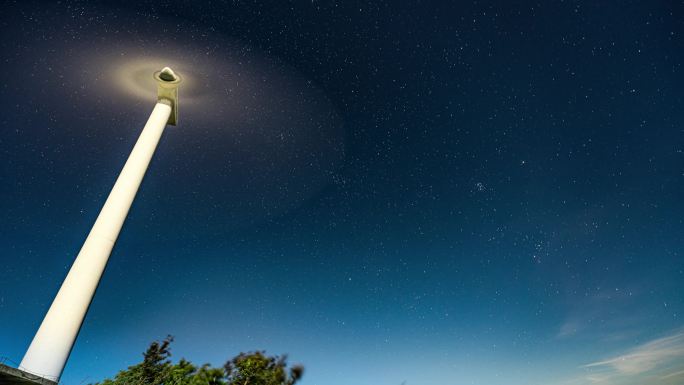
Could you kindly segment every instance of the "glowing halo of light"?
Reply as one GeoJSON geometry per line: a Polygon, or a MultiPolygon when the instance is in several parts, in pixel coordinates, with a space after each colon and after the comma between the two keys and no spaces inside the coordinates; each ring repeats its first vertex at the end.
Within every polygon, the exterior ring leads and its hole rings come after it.
{"type": "MultiPolygon", "coordinates": [[[[102,169],[115,171],[139,133],[140,120],[146,117],[157,94],[152,73],[167,65],[184,78],[179,91],[179,124],[163,140],[155,158],[159,165],[146,177],[162,186],[174,186],[182,180],[189,188],[167,188],[156,193],[157,203],[178,206],[173,218],[158,219],[172,223],[213,223],[214,231],[258,222],[294,209],[333,182],[345,156],[345,134],[341,117],[327,95],[309,79],[282,62],[245,44],[217,34],[202,34],[174,19],[156,20],[152,25],[141,15],[118,15],[115,21],[106,11],[97,23],[77,26],[90,32],[81,34],[82,39],[73,42],[65,25],[53,27],[50,42],[21,29],[21,24],[8,24],[3,30],[21,40],[16,42],[41,53],[41,63],[28,50],[10,58],[12,67],[3,74],[7,86],[15,90],[17,97],[48,112],[51,131],[71,138],[64,151],[80,151],[83,162],[97,164],[102,169]],[[23,68],[46,69],[52,76],[28,78],[23,68]],[[158,25],[171,25],[186,32],[174,32],[175,39],[168,39],[158,25]],[[111,33],[111,25],[121,25],[121,17],[134,28],[111,33]],[[201,198],[202,203],[184,211],[183,203],[201,198]]],[[[46,6],[45,14],[65,12],[62,8],[46,6]]],[[[94,181],[106,185],[109,179],[94,181]]],[[[160,209],[157,218],[167,215],[160,209]]]]}
{"type": "Polygon", "coordinates": [[[110,66],[113,71],[112,75],[108,80],[113,88],[118,90],[129,96],[146,101],[153,101],[156,97],[155,93],[150,91],[156,86],[154,78],[150,75],[164,66],[170,66],[177,72],[182,75],[183,105],[194,105],[202,102],[202,90],[198,84],[198,80],[201,76],[197,72],[197,70],[180,61],[167,58],[158,57],[154,58],[136,58],[131,60],[111,62],[110,66]]]}
{"type": "MultiPolygon", "coordinates": [[[[128,56],[121,58],[98,58],[105,73],[111,74],[109,78],[101,79],[111,91],[122,97],[150,103],[156,99],[155,82],[151,74],[164,66],[170,66],[183,77],[179,99],[179,128],[189,130],[185,135],[170,135],[165,138],[179,152],[183,152],[207,169],[213,166],[205,158],[242,164],[239,170],[233,170],[231,177],[224,176],[217,179],[231,181],[215,187],[218,196],[227,196],[236,203],[230,211],[236,213],[235,222],[245,222],[245,215],[256,221],[294,208],[331,181],[333,173],[343,158],[344,136],[339,128],[341,122],[326,96],[294,71],[251,53],[247,66],[233,63],[230,55],[199,62],[158,55],[128,56]],[[194,147],[193,152],[186,151],[189,138],[202,143],[194,147]],[[259,205],[242,204],[256,196],[262,196],[259,205]],[[235,186],[239,186],[247,193],[238,193],[235,186]],[[283,136],[289,144],[281,146],[283,136]],[[202,131],[199,138],[195,126],[202,131]],[[197,154],[197,148],[202,148],[202,154],[197,154]]],[[[215,197],[214,207],[223,208],[224,201],[215,197]]],[[[183,178],[191,179],[197,176],[189,172],[183,178]]],[[[174,192],[169,195],[173,199],[180,192],[174,192]]],[[[167,175],[170,181],[177,175],[167,175]]],[[[188,52],[188,47],[177,50],[188,52]]]]}

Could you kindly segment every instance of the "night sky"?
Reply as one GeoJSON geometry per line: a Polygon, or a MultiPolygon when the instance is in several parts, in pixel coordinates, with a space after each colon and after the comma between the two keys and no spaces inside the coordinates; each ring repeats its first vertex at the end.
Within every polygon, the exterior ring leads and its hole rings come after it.
{"type": "Polygon", "coordinates": [[[195,3],[182,1],[3,3],[0,19],[0,350],[13,366],[20,361],[83,242],[154,105],[156,90],[150,72],[169,64],[181,74],[179,125],[167,127],[119,238],[61,380],[68,385],[99,381],[138,361],[150,341],[174,335],[173,358],[220,365],[242,351],[264,349],[306,366],[302,385],[518,385],[541,384],[676,385],[684,380],[684,1],[408,2],[296,1],[195,3]]]}

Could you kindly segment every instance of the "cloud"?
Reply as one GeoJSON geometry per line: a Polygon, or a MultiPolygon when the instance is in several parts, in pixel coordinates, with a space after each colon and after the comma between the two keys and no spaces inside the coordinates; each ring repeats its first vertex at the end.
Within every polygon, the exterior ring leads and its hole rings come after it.
{"type": "Polygon", "coordinates": [[[660,377],[662,379],[678,378],[680,377],[684,378],[684,370],[681,370],[679,371],[665,375],[660,377]]]}
{"type": "Polygon", "coordinates": [[[644,326],[648,321],[645,315],[649,312],[644,307],[644,292],[635,285],[618,288],[614,287],[599,289],[592,294],[570,299],[568,303],[568,311],[565,319],[561,324],[554,337],[559,340],[570,339],[583,339],[587,341],[624,342],[631,340],[643,334],[644,326]]]}
{"type": "Polygon", "coordinates": [[[684,331],[680,331],[672,335],[651,341],[639,346],[624,354],[604,361],[595,362],[585,365],[585,367],[601,367],[610,369],[618,373],[630,375],[639,374],[650,371],[656,368],[680,359],[684,359],[684,331]]]}
{"type": "Polygon", "coordinates": [[[664,337],[658,338],[629,349],[619,355],[603,360],[590,363],[582,366],[583,373],[563,383],[566,384],[586,384],[627,385],[638,384],[661,385],[678,384],[684,377],[684,329],[680,329],[664,337]]]}
{"type": "Polygon", "coordinates": [[[576,334],[578,330],[581,326],[579,321],[575,319],[567,319],[561,326],[555,338],[565,338],[576,334]]]}

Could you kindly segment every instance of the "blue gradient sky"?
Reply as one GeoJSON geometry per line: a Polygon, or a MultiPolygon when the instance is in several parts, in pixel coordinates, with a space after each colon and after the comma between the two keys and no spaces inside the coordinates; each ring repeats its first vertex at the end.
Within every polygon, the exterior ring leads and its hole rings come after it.
{"type": "Polygon", "coordinates": [[[8,4],[1,16],[0,131],[0,355],[19,363],[85,237],[153,105],[110,87],[112,74],[99,65],[172,59],[210,80],[187,90],[179,126],[166,131],[107,267],[61,381],[70,385],[98,381],[138,361],[149,342],[172,333],[174,357],[220,365],[241,351],[263,349],[306,365],[303,385],[588,384],[681,384],[684,379],[684,222],[684,97],[684,5],[665,1],[608,3],[576,1],[510,4],[506,2],[396,4],[307,1],[184,5],[180,2],[139,2],[133,6],[118,2],[8,4]]]}

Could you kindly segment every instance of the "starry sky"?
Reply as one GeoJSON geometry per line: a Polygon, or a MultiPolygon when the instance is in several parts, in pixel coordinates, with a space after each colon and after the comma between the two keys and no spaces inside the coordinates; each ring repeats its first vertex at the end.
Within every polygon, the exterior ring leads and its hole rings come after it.
{"type": "Polygon", "coordinates": [[[99,381],[138,361],[150,341],[174,334],[173,358],[220,365],[241,351],[264,349],[306,366],[302,385],[629,384],[676,385],[684,382],[684,84],[684,3],[680,1],[408,2],[279,1],[189,2],[174,1],[5,2],[0,17],[0,357],[19,363],[89,230],[153,106],[156,88],[147,73],[169,64],[181,74],[179,125],[167,128],[122,231],[61,380],[68,385],[99,381]]]}

